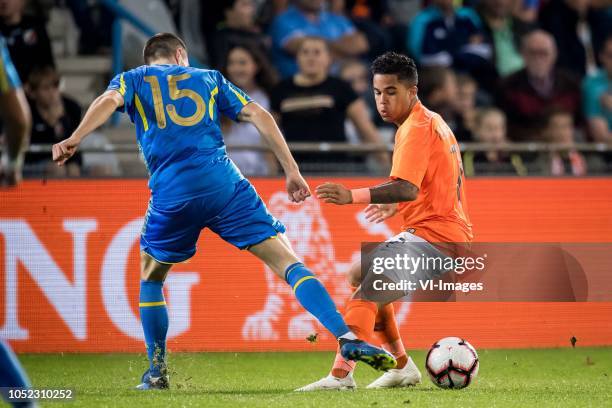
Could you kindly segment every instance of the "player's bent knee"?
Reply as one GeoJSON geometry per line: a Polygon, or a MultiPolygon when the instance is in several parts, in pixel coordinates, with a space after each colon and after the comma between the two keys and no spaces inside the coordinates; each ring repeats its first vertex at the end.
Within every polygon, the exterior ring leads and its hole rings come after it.
{"type": "Polygon", "coordinates": [[[362,279],[361,278],[361,263],[359,262],[355,262],[350,268],[347,274],[347,279],[349,283],[352,287],[358,287],[361,283],[362,279]]]}
{"type": "Polygon", "coordinates": [[[259,258],[279,276],[283,279],[287,267],[295,263],[300,261],[290,248],[278,239],[268,239],[249,248],[249,251],[259,258]]]}
{"type": "Polygon", "coordinates": [[[163,264],[157,261],[145,252],[141,252],[141,280],[146,281],[164,282],[166,276],[172,265],[170,264],[163,264]]]}

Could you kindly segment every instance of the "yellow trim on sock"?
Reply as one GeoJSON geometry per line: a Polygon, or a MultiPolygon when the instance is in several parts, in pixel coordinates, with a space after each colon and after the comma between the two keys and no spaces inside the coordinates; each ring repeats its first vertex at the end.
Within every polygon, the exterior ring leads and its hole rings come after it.
{"type": "Polygon", "coordinates": [[[316,277],[314,276],[305,276],[297,281],[295,285],[294,284],[293,289],[294,293],[297,289],[299,285],[308,280],[312,279],[316,279],[316,277]]]}
{"type": "Polygon", "coordinates": [[[139,307],[148,307],[161,306],[165,306],[167,302],[163,301],[158,301],[156,302],[143,302],[139,303],[139,307]]]}

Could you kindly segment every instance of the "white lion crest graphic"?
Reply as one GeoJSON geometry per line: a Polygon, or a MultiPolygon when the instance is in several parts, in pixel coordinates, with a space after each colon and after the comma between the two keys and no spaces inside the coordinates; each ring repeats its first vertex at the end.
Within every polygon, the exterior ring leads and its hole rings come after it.
{"type": "MultiPolygon", "coordinates": [[[[351,264],[359,259],[359,249],[345,262],[339,262],[336,257],[328,224],[322,213],[318,199],[308,199],[300,204],[290,203],[285,192],[275,192],[268,202],[269,211],[286,225],[287,231],[286,235],[296,253],[326,287],[336,304],[343,305],[352,293],[346,279],[346,273],[351,264]]],[[[331,336],[320,325],[315,318],[303,309],[296,300],[290,287],[265,265],[265,274],[268,290],[267,297],[263,309],[247,317],[242,329],[242,337],[246,340],[279,340],[285,337],[281,333],[286,329],[286,339],[303,339],[314,333],[321,333],[322,337],[331,336]],[[287,328],[282,327],[281,320],[282,316],[288,318],[287,328]]],[[[373,236],[382,235],[388,237],[394,234],[385,223],[371,224],[366,221],[364,213],[360,212],[357,216],[357,223],[373,236]]],[[[398,322],[402,321],[404,313],[398,314],[398,322]]]]}

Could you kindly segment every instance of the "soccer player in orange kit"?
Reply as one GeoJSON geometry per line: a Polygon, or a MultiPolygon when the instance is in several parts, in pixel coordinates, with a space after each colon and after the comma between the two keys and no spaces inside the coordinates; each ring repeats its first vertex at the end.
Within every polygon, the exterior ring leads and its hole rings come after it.
{"type": "MultiPolygon", "coordinates": [[[[327,182],[317,187],[316,196],[325,202],[338,205],[353,204],[369,204],[365,211],[370,222],[381,222],[399,212],[404,220],[401,233],[391,238],[386,242],[417,243],[466,243],[472,240],[472,227],[467,213],[462,162],[458,144],[451,130],[440,116],[424,107],[417,95],[418,74],[413,60],[401,54],[387,52],[372,63],[373,85],[377,109],[383,120],[397,125],[391,174],[388,182],[371,187],[350,190],[339,184],[327,182]]],[[[397,358],[397,368],[387,371],[367,388],[387,388],[414,385],[420,382],[421,374],[411,359],[406,355],[394,315],[393,304],[369,301],[353,296],[346,308],[344,317],[350,328],[362,338],[370,338],[375,330],[384,346],[397,358]]],[[[326,389],[352,389],[357,387],[352,375],[355,364],[337,354],[332,371],[327,377],[297,390],[310,391],[326,389]]],[[[361,284],[361,269],[359,262],[351,268],[349,279],[355,288],[361,284]]]]}

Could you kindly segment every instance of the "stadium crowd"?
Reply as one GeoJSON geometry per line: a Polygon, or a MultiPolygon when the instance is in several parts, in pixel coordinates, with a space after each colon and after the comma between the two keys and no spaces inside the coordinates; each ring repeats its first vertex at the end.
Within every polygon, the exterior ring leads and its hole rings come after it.
{"type": "MultiPolygon", "coordinates": [[[[464,151],[465,174],[566,175],[586,175],[612,170],[612,154],[580,152],[570,146],[582,142],[612,143],[612,4],[607,0],[229,0],[208,2],[193,8],[198,24],[185,25],[185,9],[199,3],[188,0],[157,0],[174,19],[180,35],[201,39],[190,52],[203,57],[204,64],[220,71],[264,107],[271,109],[289,142],[387,143],[393,131],[377,115],[367,66],[375,56],[390,50],[405,53],[415,60],[420,69],[419,94],[425,105],[444,116],[460,142],[480,142],[495,145],[510,142],[564,143],[568,148],[555,152],[464,151]]],[[[45,12],[51,4],[69,7],[80,30],[79,53],[88,54],[109,52],[112,15],[95,1],[0,0],[0,28],[28,96],[33,116],[31,144],[49,144],[69,136],[81,117],[81,107],[59,91],[60,80],[45,28],[45,12]]],[[[386,152],[370,153],[296,153],[306,172],[358,171],[363,168],[380,174],[390,165],[386,152]]],[[[278,171],[275,160],[263,151],[236,150],[229,153],[246,175],[275,175],[278,171]]],[[[226,142],[231,145],[254,145],[263,143],[252,126],[224,121],[226,142]]],[[[29,153],[26,162],[29,168],[54,172],[46,155],[29,153]]],[[[81,174],[79,156],[58,175],[73,176],[81,174]]]]}

